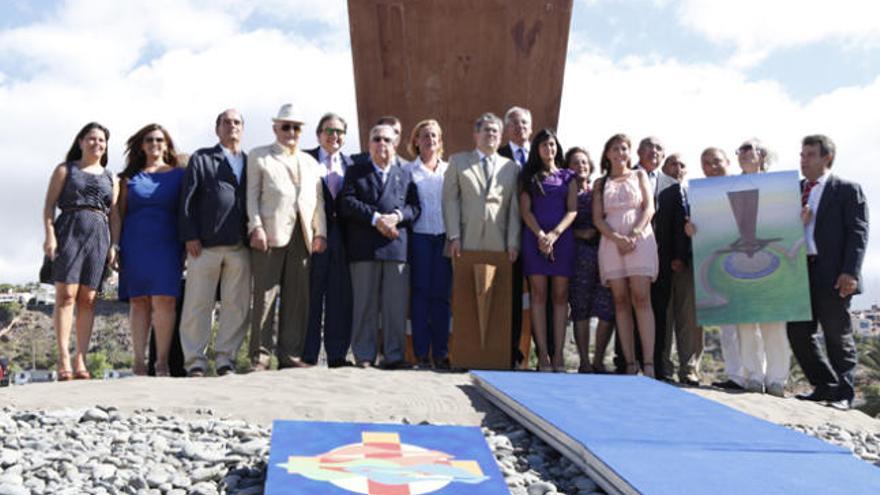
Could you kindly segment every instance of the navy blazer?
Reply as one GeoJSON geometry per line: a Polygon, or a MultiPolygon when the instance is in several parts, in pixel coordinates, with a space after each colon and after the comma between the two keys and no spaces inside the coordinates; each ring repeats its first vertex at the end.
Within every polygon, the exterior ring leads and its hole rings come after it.
{"type": "Polygon", "coordinates": [[[375,170],[372,161],[365,163],[357,163],[348,168],[340,195],[339,210],[345,220],[346,240],[346,249],[350,261],[392,261],[405,262],[407,258],[407,227],[411,226],[419,216],[420,210],[417,188],[409,171],[397,165],[389,165],[386,183],[383,188],[380,176],[375,170]],[[398,226],[399,237],[393,240],[385,237],[372,225],[373,213],[388,214],[397,210],[404,216],[398,226]]]}
{"type": "Polygon", "coordinates": [[[183,180],[179,211],[179,229],[181,241],[200,240],[203,247],[222,246],[232,246],[247,242],[246,183],[247,155],[242,152],[244,166],[242,170],[240,183],[236,179],[231,166],[224,156],[221,146],[217,143],[214,147],[198,149],[190,158],[183,180]]]}
{"type": "Polygon", "coordinates": [[[654,217],[655,223],[655,234],[657,238],[659,259],[661,264],[661,269],[669,270],[671,261],[679,260],[690,266],[692,262],[692,247],[691,240],[684,231],[684,226],[689,215],[686,211],[682,196],[682,184],[676,183],[666,188],[659,194],[657,212],[654,217]]]}
{"type": "MultiPolygon", "coordinates": [[[[334,199],[328,187],[326,176],[322,180],[322,186],[325,209],[325,213],[328,226],[328,235],[329,233],[329,227],[333,224],[341,224],[342,223],[338,217],[339,205],[339,200],[341,197],[342,188],[338,193],[336,198],[334,199]]],[[[340,153],[340,159],[343,172],[343,179],[349,167],[353,164],[352,158],[348,155],[340,153]]],[[[320,162],[320,156],[319,151],[320,147],[304,150],[318,162],[320,166],[325,167],[325,164],[320,162]]]]}
{"type": "MultiPolygon", "coordinates": [[[[860,274],[868,240],[868,211],[866,199],[859,185],[845,180],[833,175],[828,175],[816,213],[814,235],[817,252],[813,267],[813,288],[829,294],[837,294],[834,285],[840,274],[845,273],[856,277],[858,281],[857,293],[861,293],[863,286],[860,274]]],[[[801,183],[801,191],[804,185],[803,179],[801,183]]]]}

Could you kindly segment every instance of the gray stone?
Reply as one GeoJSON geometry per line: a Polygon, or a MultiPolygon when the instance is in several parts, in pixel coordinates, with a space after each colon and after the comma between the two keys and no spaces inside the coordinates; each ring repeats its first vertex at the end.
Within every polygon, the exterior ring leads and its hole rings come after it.
{"type": "Polygon", "coordinates": [[[529,485],[527,489],[528,495],[540,495],[551,494],[556,493],[556,487],[551,483],[544,481],[539,481],[529,485]]]}
{"type": "Polygon", "coordinates": [[[0,484],[23,485],[24,481],[23,477],[19,475],[4,472],[3,474],[0,474],[0,484]]]}
{"type": "Polygon", "coordinates": [[[19,484],[20,485],[5,483],[0,483],[0,495],[30,495],[30,491],[25,487],[19,484]]]}
{"type": "Polygon", "coordinates": [[[109,417],[108,413],[98,408],[90,408],[84,412],[80,420],[82,422],[86,422],[90,421],[97,422],[104,422],[108,421],[109,417]]]}
{"type": "Polygon", "coordinates": [[[116,466],[109,464],[100,464],[96,465],[92,471],[92,477],[100,480],[109,478],[115,475],[117,470],[116,466]]]}
{"type": "Polygon", "coordinates": [[[0,450],[0,466],[5,468],[12,465],[17,464],[21,458],[21,451],[4,448],[0,450]]]}
{"type": "Polygon", "coordinates": [[[218,491],[214,483],[206,482],[200,482],[202,483],[197,483],[192,486],[189,491],[189,495],[218,495],[218,491]]]}
{"type": "Polygon", "coordinates": [[[574,485],[578,490],[582,491],[591,492],[597,490],[598,486],[593,480],[585,476],[580,476],[572,480],[574,485]]]}

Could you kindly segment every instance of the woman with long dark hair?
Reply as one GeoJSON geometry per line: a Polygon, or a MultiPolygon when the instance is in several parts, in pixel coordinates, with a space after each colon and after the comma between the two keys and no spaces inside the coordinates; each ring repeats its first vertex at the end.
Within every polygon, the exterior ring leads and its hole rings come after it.
{"type": "Polygon", "coordinates": [[[528,278],[530,291],[530,312],[540,371],[565,371],[563,351],[567,318],[569,280],[573,272],[575,245],[570,227],[577,214],[577,188],[573,172],[564,166],[561,146],[554,132],[548,128],[537,133],[531,145],[529,156],[520,177],[520,212],[526,227],[522,235],[522,250],[524,273],[528,278]],[[549,357],[547,342],[546,313],[548,278],[552,277],[552,288],[554,355],[549,357]]]}
{"type": "Polygon", "coordinates": [[[158,124],[148,124],[128,139],[126,147],[126,168],[119,175],[121,182],[119,204],[120,215],[123,220],[121,240],[119,298],[130,302],[130,319],[134,356],[133,370],[136,375],[145,375],[147,371],[145,357],[151,326],[155,331],[156,352],[155,375],[168,376],[168,357],[175,319],[176,299],[179,295],[183,256],[183,246],[178,237],[177,218],[180,191],[184,169],[178,166],[178,157],[168,131],[158,124]]]}
{"type": "Polygon", "coordinates": [[[618,134],[611,137],[605,144],[601,159],[602,176],[595,185],[597,193],[593,194],[593,217],[595,226],[602,234],[599,247],[599,262],[600,276],[603,284],[610,285],[613,296],[616,324],[627,365],[627,374],[637,374],[639,370],[635,360],[633,310],[635,311],[640,340],[645,356],[643,375],[654,377],[653,357],[655,325],[650,295],[651,282],[657,278],[659,264],[656,240],[650,223],[654,213],[653,193],[645,171],[631,168],[631,141],[626,135],[618,134]]]}
{"type": "Polygon", "coordinates": [[[109,132],[105,127],[92,121],[78,132],[66,156],[65,162],[58,165],[51,176],[47,191],[43,213],[45,233],[44,254],[52,263],[52,280],[55,284],[56,296],[53,318],[58,346],[58,381],[90,378],[85,361],[93,326],[95,299],[107,266],[115,262],[119,225],[116,203],[118,184],[106,167],[109,132]],[[76,306],[76,350],[72,367],[69,349],[69,342],[76,306]],[[55,219],[55,208],[61,209],[61,214],[55,219]]]}

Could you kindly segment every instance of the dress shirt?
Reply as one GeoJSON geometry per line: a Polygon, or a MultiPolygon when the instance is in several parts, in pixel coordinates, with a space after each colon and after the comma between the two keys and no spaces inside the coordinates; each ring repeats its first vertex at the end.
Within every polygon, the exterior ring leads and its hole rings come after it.
{"type": "Polygon", "coordinates": [[[807,255],[814,255],[819,254],[817,248],[814,237],[815,225],[818,209],[827,179],[829,173],[825,173],[817,179],[816,184],[810,192],[807,204],[811,212],[810,220],[805,226],[805,239],[807,246],[807,255]]]}
{"type": "Polygon", "coordinates": [[[443,234],[445,230],[442,211],[442,195],[444,175],[448,166],[447,162],[439,159],[434,171],[429,170],[423,163],[419,157],[405,166],[410,170],[419,195],[421,211],[420,215],[412,228],[415,233],[435,235],[443,234]]]}
{"type": "Polygon", "coordinates": [[[520,146],[512,142],[508,142],[512,152],[514,161],[521,167],[523,166],[528,159],[529,151],[529,143],[527,142],[525,146],[520,146]],[[523,160],[521,163],[519,155],[521,149],[522,151],[523,160]]]}
{"type": "Polygon", "coordinates": [[[332,196],[335,198],[342,186],[344,175],[344,171],[342,167],[341,152],[338,151],[332,155],[328,153],[321,147],[318,148],[319,162],[324,166],[320,168],[321,175],[331,192],[332,196]]]}
{"type": "Polygon", "coordinates": [[[238,183],[241,183],[242,174],[244,166],[244,161],[243,154],[240,152],[236,154],[220,144],[224,156],[230,165],[238,183]]]}
{"type": "Polygon", "coordinates": [[[640,162],[636,167],[644,170],[648,177],[652,190],[656,197],[659,173],[660,173],[659,169],[654,169],[656,170],[649,172],[640,162]]]}
{"type": "Polygon", "coordinates": [[[494,153],[491,155],[487,155],[478,149],[477,150],[480,162],[482,168],[485,159],[486,166],[485,171],[489,172],[486,178],[487,180],[487,185],[493,174],[494,173],[495,159],[496,154],[494,153]]]}

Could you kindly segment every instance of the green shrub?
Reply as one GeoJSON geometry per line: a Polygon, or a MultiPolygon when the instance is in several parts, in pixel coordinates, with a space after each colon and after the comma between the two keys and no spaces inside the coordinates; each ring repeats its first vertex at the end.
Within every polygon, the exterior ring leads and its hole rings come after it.
{"type": "Polygon", "coordinates": [[[102,379],[105,371],[112,369],[112,367],[103,351],[97,351],[87,355],[86,362],[86,367],[93,378],[102,379]]]}

